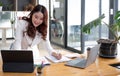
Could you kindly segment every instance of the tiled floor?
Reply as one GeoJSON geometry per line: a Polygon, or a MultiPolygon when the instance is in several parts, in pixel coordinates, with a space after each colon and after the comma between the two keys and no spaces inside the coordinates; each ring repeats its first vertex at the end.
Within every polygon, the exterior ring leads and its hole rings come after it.
{"type": "MultiPolygon", "coordinates": [[[[3,44],[1,40],[0,41],[0,50],[4,50],[5,49],[6,50],[10,48],[10,44],[15,40],[7,40],[6,44],[3,44]]],[[[39,46],[41,56],[49,55],[48,54],[48,52],[43,48],[39,46]]],[[[55,45],[52,45],[52,47],[56,50],[69,51],[67,50],[62,48],[55,45]]]]}
{"type": "MultiPolygon", "coordinates": [[[[0,50],[7,49],[11,48],[10,47],[10,44],[15,40],[7,40],[7,43],[6,41],[7,44],[3,44],[0,39],[0,50]]],[[[41,56],[49,55],[48,54],[48,53],[45,49],[41,47],[41,44],[39,47],[41,56]]],[[[52,45],[52,47],[56,50],[62,50],[62,52],[66,51],[64,52],[71,52],[67,50],[55,45],[52,45]]],[[[119,48],[120,50],[120,45],[118,45],[118,55],[120,58],[120,53],[119,48]]],[[[87,54],[85,50],[84,54],[87,54]]]]}
{"type": "Polygon", "coordinates": [[[10,44],[14,41],[12,40],[8,40],[7,39],[6,44],[2,43],[1,39],[0,41],[0,49],[9,49],[10,48],[10,44]]]}
{"type": "MultiPolygon", "coordinates": [[[[0,50],[7,49],[11,48],[10,47],[10,44],[15,40],[7,40],[6,44],[4,44],[3,45],[2,40],[0,40],[0,50]]],[[[65,53],[71,52],[70,51],[62,48],[58,46],[52,44],[52,47],[56,50],[61,50],[62,54],[65,53]]],[[[48,53],[40,44],[39,46],[40,52],[40,56],[47,56],[48,54],[48,53]]],[[[120,53],[119,48],[120,50],[120,45],[118,45],[118,53],[117,57],[119,58],[120,57],[120,53]]],[[[87,55],[87,52],[85,50],[84,55],[87,55]]]]}

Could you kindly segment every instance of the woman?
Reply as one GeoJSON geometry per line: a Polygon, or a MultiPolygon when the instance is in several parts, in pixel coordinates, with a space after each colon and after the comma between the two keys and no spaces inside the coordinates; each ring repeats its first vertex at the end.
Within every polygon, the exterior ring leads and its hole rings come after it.
{"type": "MultiPolygon", "coordinates": [[[[18,20],[16,31],[16,35],[14,44],[13,45],[12,49],[28,49],[32,48],[38,44],[40,44],[44,45],[44,46],[49,53],[50,54],[53,56],[57,59],[61,59],[61,54],[59,54],[54,50],[53,49],[51,46],[49,41],[47,37],[47,33],[48,21],[48,15],[47,11],[45,7],[41,5],[36,5],[38,6],[35,6],[33,10],[32,10],[28,16],[29,17],[23,17],[22,19],[18,20]]],[[[33,49],[33,55],[37,54],[38,52],[36,52],[36,50],[33,49]],[[35,51],[36,53],[34,53],[35,51]]]]}

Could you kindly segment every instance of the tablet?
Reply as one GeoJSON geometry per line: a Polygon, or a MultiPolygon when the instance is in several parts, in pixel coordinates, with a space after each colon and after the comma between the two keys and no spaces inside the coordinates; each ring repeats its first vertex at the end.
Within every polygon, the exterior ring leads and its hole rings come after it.
{"type": "Polygon", "coordinates": [[[34,71],[34,67],[33,54],[32,50],[1,50],[1,53],[3,65],[2,66],[3,72],[33,72],[34,71]]]}

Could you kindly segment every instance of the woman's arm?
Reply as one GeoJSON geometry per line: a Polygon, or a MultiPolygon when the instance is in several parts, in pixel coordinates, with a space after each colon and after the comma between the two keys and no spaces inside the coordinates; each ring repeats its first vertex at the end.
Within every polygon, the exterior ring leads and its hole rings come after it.
{"type": "Polygon", "coordinates": [[[62,56],[61,53],[59,53],[53,49],[48,39],[46,39],[46,41],[43,40],[45,48],[49,53],[49,54],[53,56],[57,59],[59,59],[57,60],[61,59],[62,56]]]}

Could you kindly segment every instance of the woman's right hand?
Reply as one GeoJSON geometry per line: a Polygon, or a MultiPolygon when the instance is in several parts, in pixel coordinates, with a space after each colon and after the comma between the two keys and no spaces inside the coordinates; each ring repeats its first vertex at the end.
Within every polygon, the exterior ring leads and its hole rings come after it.
{"type": "Polygon", "coordinates": [[[53,55],[56,59],[60,60],[62,57],[62,55],[60,53],[52,52],[52,57],[53,55]]]}

